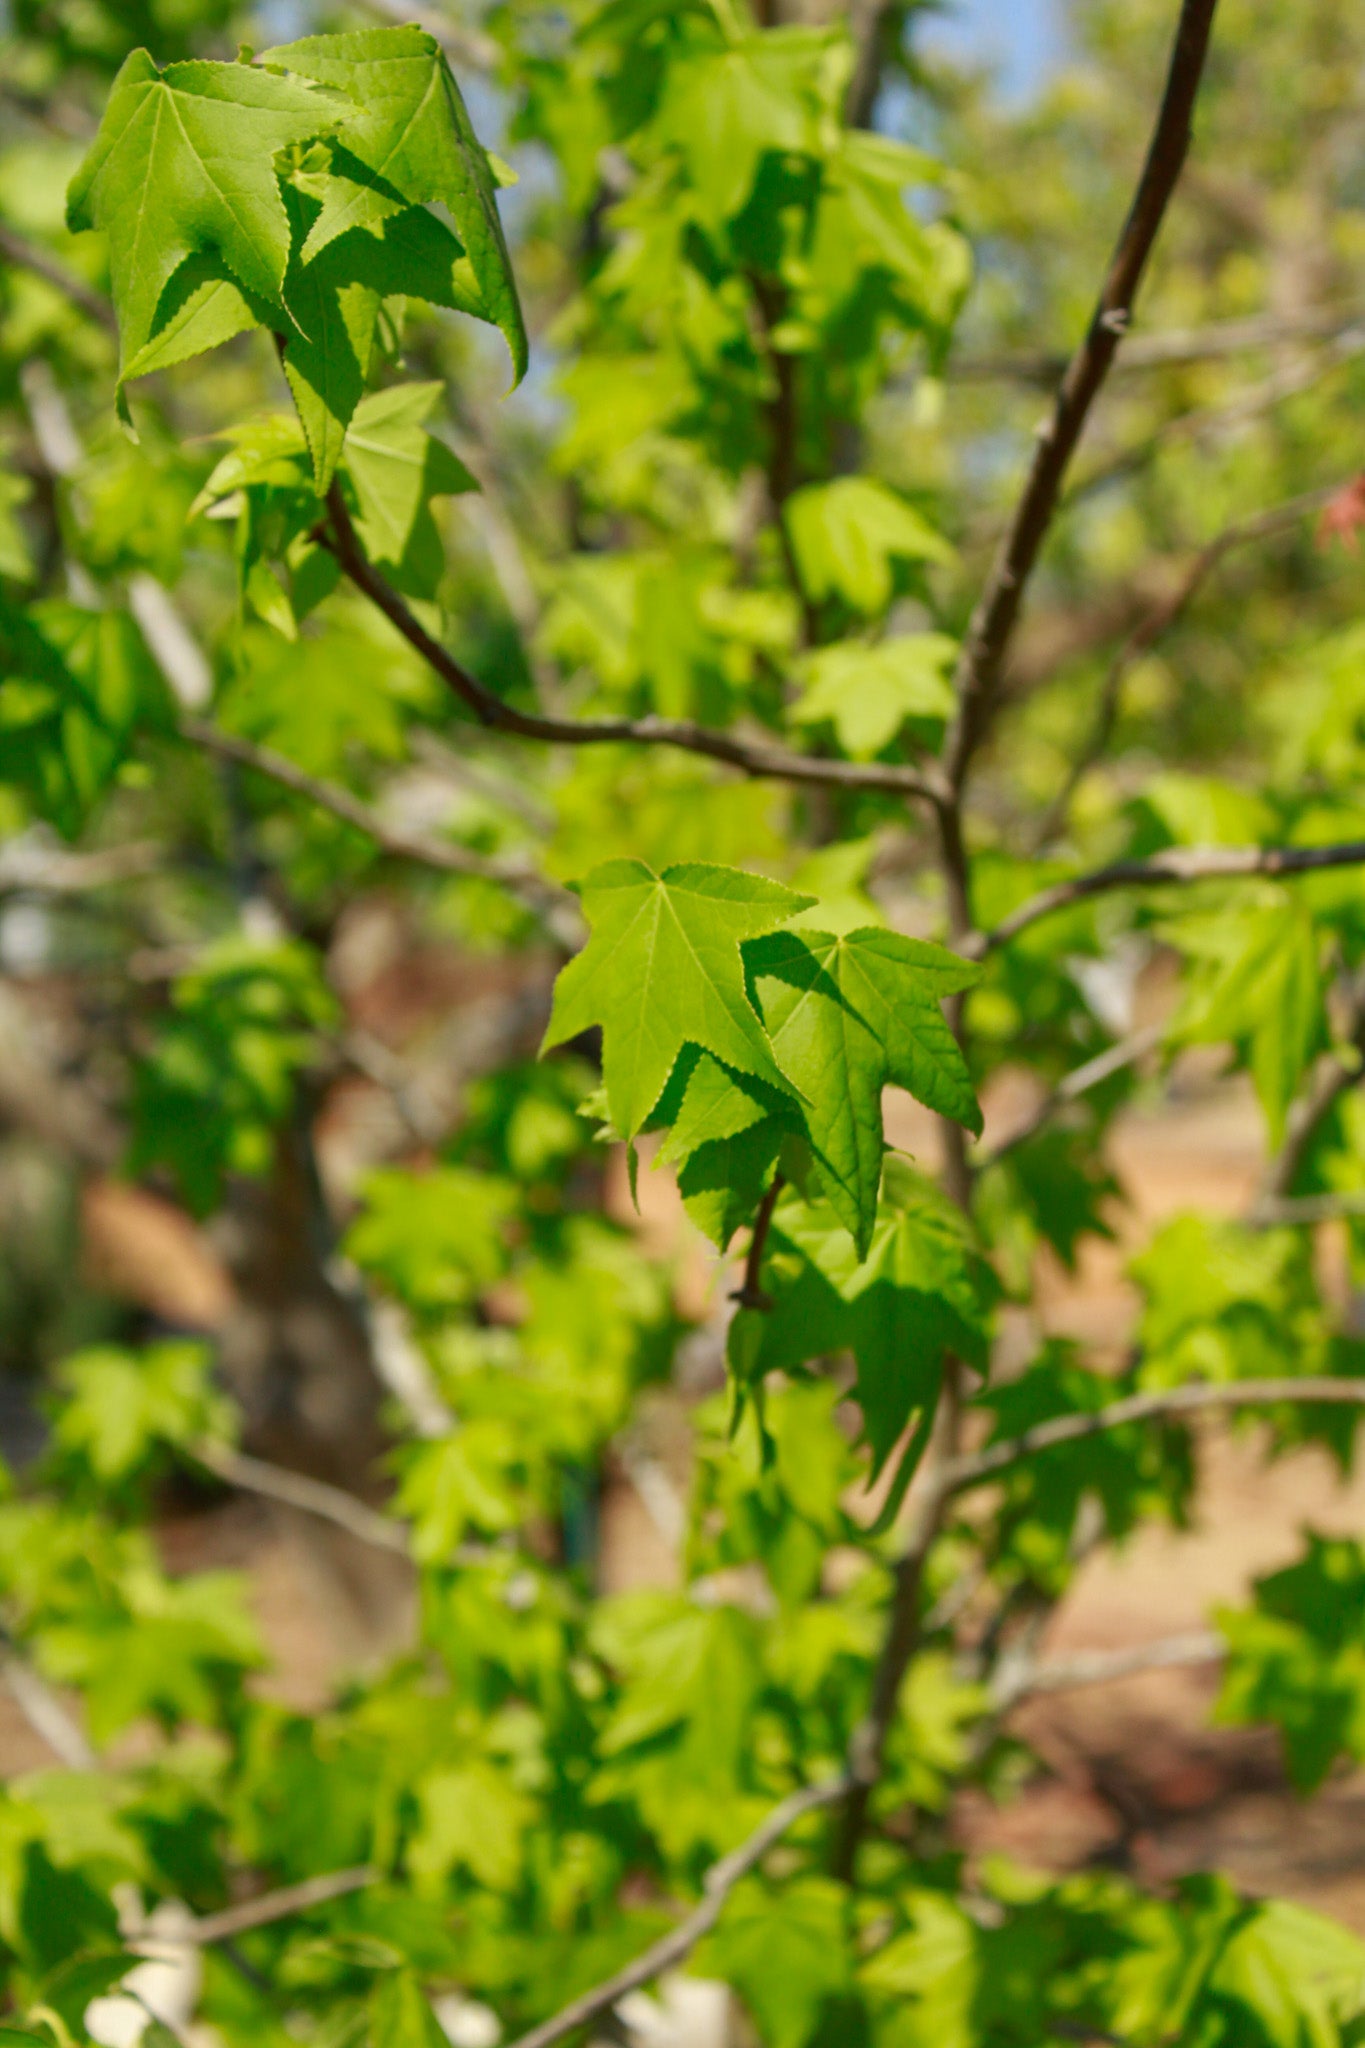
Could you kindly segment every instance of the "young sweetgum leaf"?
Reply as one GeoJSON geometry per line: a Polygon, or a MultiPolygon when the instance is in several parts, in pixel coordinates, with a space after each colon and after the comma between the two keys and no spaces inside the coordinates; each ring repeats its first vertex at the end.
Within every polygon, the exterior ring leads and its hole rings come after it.
{"type": "Polygon", "coordinates": [[[773,933],[745,945],[745,962],[779,1065],[802,1094],[805,1125],[832,1204],[863,1257],[870,1243],[884,1154],[881,1094],[888,1082],[900,1085],[929,1107],[979,1133],[982,1119],[959,1047],[939,1007],[941,998],[969,987],[979,978],[979,970],[938,946],[868,926],[841,936],[815,931],[773,933]]]}
{"type": "Polygon", "coordinates": [[[274,166],[278,151],[331,130],[348,103],[334,92],[246,65],[196,61],[173,64],[160,72],[144,49],[128,56],[113,86],[95,142],[68,189],[67,220],[73,232],[97,227],[108,232],[112,289],[119,323],[122,364],[131,364],[151,337],[162,292],[183,262],[196,253],[215,248],[243,289],[279,305],[289,255],[290,229],[274,166]]]}
{"type": "Polygon", "coordinates": [[[784,1094],[793,1094],[746,990],[740,942],[770,931],[813,901],[778,884],[740,871],[698,863],[675,865],[658,874],[639,861],[617,860],[597,868],[580,886],[591,935],[587,946],[559,975],[543,1051],[600,1024],[603,1032],[603,1071],[612,1121],[626,1139],[635,1137],[654,1108],[685,1045],[698,1045],[732,1068],[759,1077],[784,1094]]]}
{"type": "Polygon", "coordinates": [[[408,205],[439,202],[449,209],[479,285],[486,316],[503,331],[519,382],[527,366],[527,340],[512,270],[496,208],[495,181],[443,52],[432,36],[413,26],[310,37],[265,51],[259,62],[346,92],[355,105],[344,124],[344,156],[351,159],[351,175],[338,150],[319,215],[311,225],[301,253],[306,265],[349,229],[373,229],[408,205]]]}

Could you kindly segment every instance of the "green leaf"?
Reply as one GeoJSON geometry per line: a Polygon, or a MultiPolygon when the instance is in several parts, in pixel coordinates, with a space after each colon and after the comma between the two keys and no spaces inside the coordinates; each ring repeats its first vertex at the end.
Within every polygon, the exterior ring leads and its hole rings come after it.
{"type": "Polygon", "coordinates": [[[23,611],[0,599],[0,783],[18,784],[61,832],[73,837],[126,761],[140,731],[163,729],[169,723],[170,699],[131,617],[125,612],[89,610],[56,599],[44,600],[23,611]]]}
{"type": "MultiPolygon", "coordinates": [[[[828,1878],[802,1875],[773,1892],[753,1880],[739,1888],[726,1906],[719,1928],[704,1950],[698,1967],[732,1984],[757,2022],[766,2048],[807,2048],[822,2020],[829,2025],[852,1987],[854,1954],[850,1923],[850,1895],[846,1887],[828,1878]]],[[[857,2041],[856,2029],[837,2034],[832,2030],[820,2039],[857,2041]]]]}
{"type": "Polygon", "coordinates": [[[72,231],[100,227],[108,232],[112,289],[120,330],[121,364],[132,364],[151,336],[163,291],[184,260],[211,248],[217,251],[240,286],[279,306],[289,254],[290,231],[273,161],[280,150],[332,130],[346,103],[331,93],[245,65],[192,61],[158,70],[145,50],[135,50],[116,77],[95,142],[68,190],[67,219],[72,231]]]}
{"type": "Polygon", "coordinates": [[[406,204],[438,202],[448,207],[467,252],[488,318],[502,330],[512,357],[516,382],[526,373],[528,343],[496,204],[494,179],[445,56],[433,37],[413,26],[313,37],[265,51],[259,60],[348,93],[358,108],[344,122],[344,149],[356,160],[361,176],[338,175],[339,152],[321,210],[301,251],[305,265],[350,228],[373,228],[406,204]]]}
{"type": "Polygon", "coordinates": [[[1230,1650],[1216,1716],[1226,1723],[1243,1724],[1268,1721],[1280,1729],[1289,1776],[1301,1794],[1316,1790],[1340,1755],[1360,1759],[1365,1753],[1365,1552],[1351,1540],[1324,1538],[1308,1532],[1306,1553],[1298,1563],[1256,1581],[1254,1606],[1242,1612],[1223,1610],[1217,1618],[1230,1650]]]}
{"type": "Polygon", "coordinates": [[[951,714],[954,700],[947,676],[958,644],[946,635],[922,632],[869,645],[859,642],[840,643],[815,651],[803,665],[806,690],[790,716],[800,724],[832,724],[844,753],[855,759],[870,759],[895,739],[908,719],[941,721],[951,714]]]}
{"type": "Polygon", "coordinates": [[[893,561],[948,562],[954,550],[929,523],[886,486],[867,477],[841,477],[830,483],[808,485],[789,498],[784,512],[804,587],[815,600],[837,595],[866,616],[880,613],[889,605],[893,590],[893,561]]]}
{"type": "Polygon", "coordinates": [[[203,1345],[191,1342],[163,1342],[136,1354],[113,1346],[93,1347],[64,1360],[56,1376],[64,1396],[55,1418],[54,1441],[65,1451],[78,1453],[97,1480],[116,1485],[138,1468],[159,1444],[187,1446],[204,1436],[222,1434],[227,1419],[223,1404],[215,1397],[208,1380],[209,1354],[203,1345]]]}
{"type": "Polygon", "coordinates": [[[601,1025],[605,1085],[613,1123],[628,1141],[638,1133],[657,1103],[684,1045],[697,1045],[739,1072],[755,1075],[786,1095],[795,1091],[779,1066],[747,992],[740,942],[771,930],[811,902],[778,884],[734,870],[696,863],[667,867],[660,876],[640,862],[619,860],[596,869],[580,887],[591,934],[587,947],[560,973],[542,1051],[601,1025]]]}
{"type": "Polygon", "coordinates": [[[778,1064],[804,1097],[803,1118],[832,1203],[864,1257],[870,1241],[884,1152],[881,1094],[888,1082],[903,1086],[924,1104],[980,1133],[981,1116],[958,1045],[939,1007],[940,998],[974,985],[980,970],[937,946],[868,926],[842,936],[804,930],[767,936],[746,944],[744,958],[778,1064]]]}
{"type": "Polygon", "coordinates": [[[32,488],[27,479],[0,468],[0,575],[25,583],[33,579],[33,566],[26,539],[15,513],[15,508],[28,500],[32,488]]]}
{"type": "Polygon", "coordinates": [[[743,1311],[731,1325],[731,1358],[745,1377],[776,1371],[799,1371],[808,1361],[852,1350],[857,1366],[856,1398],[861,1408],[874,1479],[913,1415],[932,1409],[940,1385],[943,1355],[948,1349],[981,1368],[987,1363],[986,1313],[992,1291],[987,1271],[969,1248],[962,1219],[941,1194],[893,1160],[866,1258],[859,1261],[842,1221],[827,1204],[784,1201],[778,1208],[764,1280],[775,1301],[770,1312],[743,1311]]]}
{"type": "Polygon", "coordinates": [[[522,1839],[535,1811],[532,1803],[504,1770],[481,1758],[424,1779],[417,1793],[422,1818],[408,1850],[408,1861],[418,1880],[434,1881],[463,1865],[481,1885],[495,1891],[509,1891],[515,1884],[522,1865],[522,1839]]]}
{"type": "Polygon", "coordinates": [[[463,1306],[497,1278],[506,1265],[505,1226],[514,1209],[515,1192],[510,1183],[460,1167],[441,1166],[422,1173],[395,1168],[376,1170],[364,1180],[362,1210],[346,1237],[347,1254],[389,1286],[408,1306],[434,1315],[463,1306]]]}
{"type": "Polygon", "coordinates": [[[447,2038],[418,1982],[408,1970],[397,1970],[378,1977],[368,2001],[369,2048],[448,2048],[447,2038]]]}
{"type": "Polygon", "coordinates": [[[684,1052],[659,1108],[660,1119],[672,1126],[656,1158],[656,1165],[679,1164],[679,1189],[693,1221],[723,1250],[741,1225],[752,1221],[786,1137],[802,1130],[800,1114],[791,1098],[753,1076],[733,1073],[707,1053],[684,1052]],[[670,1114],[669,1099],[681,1085],[681,1099],[675,1114],[670,1114]]]}
{"type": "Polygon", "coordinates": [[[399,386],[366,398],[358,405],[346,436],[342,457],[344,472],[354,490],[357,532],[369,558],[392,569],[403,588],[416,585],[420,594],[428,594],[438,581],[443,557],[428,503],[433,496],[460,494],[478,489],[474,479],[451,451],[424,426],[442,391],[438,383],[399,386]]]}

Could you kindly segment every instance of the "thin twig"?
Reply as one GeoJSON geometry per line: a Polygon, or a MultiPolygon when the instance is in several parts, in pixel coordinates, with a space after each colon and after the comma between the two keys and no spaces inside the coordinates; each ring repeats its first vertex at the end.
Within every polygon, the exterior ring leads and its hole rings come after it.
{"type": "Polygon", "coordinates": [[[0,1627],[0,1674],[23,1718],[65,1768],[76,1771],[92,1771],[99,1768],[99,1758],[61,1698],[24,1657],[7,1631],[0,1627]]]}
{"type": "Polygon", "coordinates": [[[1316,1065],[1307,1089],[1292,1106],[1283,1143],[1267,1169],[1247,1220],[1254,1225],[1262,1221],[1265,1213],[1289,1195],[1321,1127],[1339,1099],[1358,1082],[1365,1067],[1365,975],[1358,976],[1351,993],[1341,1049],[1332,1051],[1316,1065]]]}
{"type": "Polygon", "coordinates": [[[1007,1711],[1027,1698],[1082,1688],[1153,1671],[1201,1665],[1220,1660],[1226,1653],[1226,1639],[1214,1631],[1196,1631],[1158,1639],[1154,1642],[1105,1651],[1085,1652],[1035,1665],[1031,1670],[1020,1674],[1017,1680],[993,1688],[993,1707],[998,1713],[1007,1711]]]}
{"type": "MultiPolygon", "coordinates": [[[[1362,309],[1358,304],[1305,309],[1293,314],[1270,314],[1210,323],[1206,326],[1131,336],[1126,342],[1114,369],[1116,374],[1183,366],[1305,339],[1332,339],[1359,322],[1362,309]]],[[[1052,387],[1066,369],[1068,358],[1060,352],[1012,353],[971,353],[952,359],[951,375],[972,381],[1014,380],[1052,387]]]]}
{"type": "Polygon", "coordinates": [[[764,1311],[772,1309],[771,1299],[764,1293],[761,1283],[761,1269],[776,1204],[786,1184],[785,1176],[779,1171],[774,1174],[773,1180],[763,1197],[754,1220],[741,1286],[733,1292],[731,1298],[742,1308],[764,1311]]]}
{"type": "Polygon", "coordinates": [[[195,1444],[190,1453],[195,1461],[233,1488],[276,1501],[332,1523],[367,1545],[405,1556],[411,1554],[407,1530],[338,1487],[271,1464],[231,1448],[205,1440],[195,1444]]]}
{"type": "Polygon", "coordinates": [[[1350,841],[1332,845],[1307,847],[1169,848],[1145,860],[1122,861],[1057,883],[1027,901],[989,933],[969,935],[961,949],[978,958],[994,952],[1043,919],[1099,895],[1122,889],[1187,885],[1209,880],[1290,876],[1365,864],[1365,841],[1350,841]]]}
{"type": "Polygon", "coordinates": [[[1027,1119],[978,1162],[978,1170],[983,1171],[999,1162],[1043,1128],[1059,1110],[1077,1100],[1115,1074],[1136,1063],[1162,1043],[1166,1026],[1157,1024],[1143,1028],[1097,1055],[1065,1076],[1027,1119]]]}
{"type": "Polygon", "coordinates": [[[1163,636],[1223,558],[1238,547],[1278,533],[1299,523],[1305,516],[1322,508],[1341,487],[1329,484],[1301,494],[1265,512],[1231,524],[1195,554],[1170,595],[1154,606],[1133,628],[1114,657],[1103,683],[1092,730],[1036,831],[1035,850],[1045,847],[1064,826],[1073,796],[1087,772],[1106,750],[1119,715],[1124,681],[1135,662],[1163,636]]]}
{"type": "MultiPolygon", "coordinates": [[[[174,1937],[188,1946],[203,1947],[232,1940],[242,1934],[306,1912],[378,1883],[384,1874],[373,1866],[365,1865],[330,1872],[192,1920],[174,1937]]],[[[149,1938],[165,1942],[165,1934],[149,1926],[145,1931],[134,1929],[127,1938],[132,1945],[149,1938]]]]}
{"type": "Polygon", "coordinates": [[[1253,1228],[1274,1228],[1310,1225],[1365,1216],[1365,1190],[1332,1192],[1301,1197],[1267,1198],[1257,1203],[1248,1219],[1253,1228]]]}
{"type": "Polygon", "coordinates": [[[0,222],[0,253],[7,261],[40,277],[108,331],[117,333],[117,323],[112,305],[106,297],[47,251],[37,246],[7,224],[0,222]]]}
{"type": "Polygon", "coordinates": [[[939,803],[945,792],[935,771],[888,763],[859,763],[808,756],[687,721],[657,717],[575,720],[519,711],[476,678],[427,632],[398,593],[364,556],[338,487],[334,484],[328,498],[331,532],[322,536],[345,572],[485,727],[517,736],[566,745],[625,743],[669,746],[719,761],[753,777],[864,790],[880,790],[939,803]]]}
{"type": "Polygon", "coordinates": [[[1365,1378],[1303,1376],[1216,1383],[1194,1382],[1171,1388],[1135,1394],[1097,1410],[1053,1417],[1018,1436],[953,1460],[944,1473],[943,1484],[952,1495],[988,1481],[1043,1452],[1068,1443],[1085,1440],[1131,1423],[1211,1410],[1282,1404],[1365,1406],[1365,1378]]]}
{"type": "Polygon", "coordinates": [[[1028,581],[1056,509],[1064,478],[1092,407],[1130,323],[1134,301],[1149,256],[1187,154],[1194,105],[1205,61],[1217,0],[1183,0],[1162,102],[1138,185],[1086,335],[1068,367],[1049,418],[1041,430],[1031,470],[965,639],[956,679],[959,709],[946,751],[949,783],[959,791],[996,706],[1003,666],[1028,581]]]}
{"type": "Polygon", "coordinates": [[[729,1893],[802,1818],[839,1802],[847,1795],[851,1780],[846,1773],[835,1778],[798,1791],[782,1801],[747,1839],[706,1872],[703,1900],[685,1919],[625,1967],[510,2044],[510,2048],[547,2048],[610,2010],[631,1991],[644,1986],[683,1960],[716,1924],[729,1893]]]}

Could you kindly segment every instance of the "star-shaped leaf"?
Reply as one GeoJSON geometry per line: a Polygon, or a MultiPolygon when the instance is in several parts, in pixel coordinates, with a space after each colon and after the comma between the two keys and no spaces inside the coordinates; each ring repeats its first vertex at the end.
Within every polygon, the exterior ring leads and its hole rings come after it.
{"type": "Polygon", "coordinates": [[[150,337],[163,291],[182,263],[197,252],[215,248],[241,287],[279,304],[289,255],[290,229],[274,165],[278,151],[331,130],[348,102],[315,86],[246,65],[196,61],[173,64],[160,73],[145,49],[129,55],[115,80],[95,142],[68,190],[67,217],[72,231],[98,227],[108,231],[113,294],[119,322],[122,363],[132,363],[150,337]]]}
{"type": "Polygon", "coordinates": [[[856,759],[871,758],[895,738],[908,719],[941,721],[951,713],[955,700],[946,675],[956,651],[956,642],[944,634],[919,632],[869,645],[859,642],[840,642],[812,653],[805,665],[807,688],[791,715],[798,723],[831,723],[846,754],[856,759]]]}
{"type": "Polygon", "coordinates": [[[706,1053],[690,1050],[680,1059],[659,1106],[658,1116],[671,1127],[654,1163],[678,1165],[678,1187],[691,1220],[723,1251],[742,1224],[751,1223],[786,1139],[803,1131],[800,1107],[792,1098],[751,1074],[734,1073],[706,1053]],[[675,1090],[680,1097],[671,1117],[675,1090]]]}
{"type": "Polygon", "coordinates": [[[980,970],[939,947],[885,930],[865,927],[841,936],[815,931],[773,933],[745,946],[746,965],[779,1065],[804,1096],[803,1118],[832,1203],[862,1256],[870,1244],[883,1160],[882,1089],[890,1082],[902,1086],[927,1106],[980,1132],[980,1113],[960,1050],[939,1006],[940,998],[973,985],[980,970]]]}
{"type": "Polygon", "coordinates": [[[442,50],[433,37],[416,27],[394,27],[307,38],[263,52],[260,62],[347,92],[353,101],[320,213],[310,228],[301,253],[306,264],[349,228],[373,228],[408,204],[440,202],[449,208],[481,292],[485,316],[500,328],[510,348],[517,380],[526,372],[527,342],[512,271],[496,207],[494,179],[442,50]]]}
{"type": "Polygon", "coordinates": [[[388,568],[400,587],[428,595],[438,581],[443,557],[428,503],[433,496],[460,494],[477,489],[476,482],[452,451],[423,425],[443,389],[438,383],[400,386],[368,396],[357,407],[345,438],[342,465],[354,491],[357,529],[368,558],[388,568]]]}
{"type": "Polygon", "coordinates": [[[602,1026],[604,1081],[613,1124],[629,1140],[637,1134],[653,1110],[685,1045],[697,1045],[739,1072],[758,1076],[782,1093],[793,1094],[746,990],[740,942],[771,930],[811,902],[778,884],[735,870],[699,863],[670,866],[660,875],[638,861],[617,860],[597,868],[580,887],[591,931],[588,945],[560,974],[544,1048],[564,1042],[595,1026],[602,1026]]]}
{"type": "Polygon", "coordinates": [[[774,1300],[771,1312],[742,1311],[731,1325],[731,1363],[749,1380],[774,1370],[793,1372],[813,1360],[851,1350],[857,1365],[855,1397],[862,1411],[874,1479],[916,1410],[930,1410],[937,1397],[945,1351],[983,1368],[987,1357],[986,1320],[992,1293],[990,1274],[968,1242],[965,1224],[943,1195],[901,1162],[893,1162],[866,1258],[858,1258],[836,1213],[823,1202],[808,1205],[790,1196],[778,1208],[763,1278],[774,1300]]]}

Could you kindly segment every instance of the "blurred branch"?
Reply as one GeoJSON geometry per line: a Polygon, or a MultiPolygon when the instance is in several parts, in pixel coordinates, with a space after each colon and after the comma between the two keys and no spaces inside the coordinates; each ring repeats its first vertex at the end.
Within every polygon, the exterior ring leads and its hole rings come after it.
{"type": "Polygon", "coordinates": [[[367,835],[384,853],[447,872],[477,877],[502,884],[523,899],[547,924],[560,942],[576,948],[581,931],[575,898],[529,866],[486,856],[453,842],[391,828],[376,809],[337,785],[314,776],[272,748],[232,735],[205,721],[187,716],[178,721],[179,734],[192,744],[265,776],[367,835]]]}
{"type": "Polygon", "coordinates": [[[1108,747],[1119,713],[1124,682],[1132,666],[1162,637],[1220,562],[1238,547],[1275,535],[1298,524],[1305,516],[1322,508],[1342,487],[1335,483],[1302,493],[1278,506],[1230,525],[1196,552],[1170,595],[1154,606],[1129,634],[1112,661],[1103,685],[1092,731],[1043,818],[1036,835],[1035,850],[1046,846],[1064,826],[1073,796],[1083,778],[1108,747]]]}
{"type": "Polygon", "coordinates": [[[1315,385],[1347,361],[1365,351],[1365,323],[1358,322],[1333,337],[1323,348],[1306,358],[1299,357],[1265,379],[1221,403],[1175,415],[1134,446],[1123,451],[1080,480],[1064,502],[1067,510],[1112,484],[1143,469],[1174,441],[1192,440],[1240,426],[1315,385]]]}
{"type": "Polygon", "coordinates": [[[28,891],[54,895],[76,895],[143,877],[165,866],[165,849],[151,842],[136,842],[83,853],[44,843],[32,834],[21,834],[0,847],[0,893],[28,891]]]}
{"type": "Polygon", "coordinates": [[[340,1527],[362,1543],[407,1557],[411,1553],[407,1529],[342,1489],[205,1439],[188,1448],[193,1461],[233,1488],[284,1504],[340,1527]]]}
{"type": "Polygon", "coordinates": [[[978,1162],[981,1171],[998,1163],[1049,1123],[1057,1112],[1125,1068],[1136,1063],[1161,1043],[1166,1028],[1159,1024],[1146,1027],[1107,1049],[1065,1076],[1027,1119],[978,1162]]]}
{"type": "MultiPolygon", "coordinates": [[[[211,1914],[188,1920],[175,1938],[189,1946],[201,1947],[229,1941],[242,1934],[281,1921],[379,1883],[383,1874],[375,1867],[366,1865],[330,1872],[262,1895],[211,1914]]],[[[165,1943],[165,1932],[149,1925],[145,1929],[133,1928],[125,1937],[132,1945],[150,1937],[165,1943]]]]}
{"type": "Polygon", "coordinates": [[[1343,1044],[1318,1064],[1306,1092],[1291,1107],[1285,1138],[1277,1154],[1270,1162],[1248,1219],[1253,1225],[1264,1223],[1282,1200],[1288,1196],[1322,1124],[1340,1097],[1358,1082],[1365,1067],[1365,977],[1358,977],[1352,991],[1342,1034],[1343,1044]]]}
{"type": "Polygon", "coordinates": [[[55,1691],[25,1659],[6,1630],[0,1627],[0,1674],[23,1718],[65,1768],[79,1772],[99,1769],[99,1760],[81,1729],[55,1691]]]}
{"type": "Polygon", "coordinates": [[[1217,0],[1183,0],[1163,98],[1132,206],[1123,228],[1086,335],[1066,371],[1049,418],[1042,427],[1029,476],[968,629],[957,671],[958,714],[946,747],[949,784],[960,792],[974,754],[987,730],[996,705],[1003,666],[1028,580],[1058,505],[1062,484],[1092,407],[1130,323],[1136,292],[1187,154],[1193,111],[1207,52],[1217,0]]]}
{"type": "MultiPolygon", "coordinates": [[[[1248,1220],[1254,1227],[1273,1228],[1316,1224],[1365,1216],[1365,1190],[1331,1192],[1301,1197],[1267,1198],[1258,1202],[1248,1220]]],[[[1359,1079],[1359,1069],[1350,1078],[1359,1079]]]]}
{"type": "Polygon", "coordinates": [[[1068,1658],[1040,1663],[1006,1680],[994,1690],[993,1707],[1003,1713],[1027,1698],[1085,1687],[1152,1671],[1201,1665],[1223,1659],[1227,1648],[1225,1639],[1214,1631],[1198,1631],[1161,1638],[1153,1642],[1106,1651],[1078,1653],[1068,1658]]]}
{"type": "Polygon", "coordinates": [[[835,1778],[800,1790],[781,1802],[745,1841],[711,1867],[703,1880],[703,1900],[683,1921],[619,1971],[510,2044],[508,2048],[547,2048],[607,2012],[630,1992],[645,1985],[685,1959],[716,1924],[730,1892],[800,1820],[845,1798],[851,1781],[845,1773],[835,1778]]]}
{"type": "Polygon", "coordinates": [[[1365,864],[1365,841],[1349,841],[1333,845],[1301,847],[1169,848],[1145,860],[1121,861],[1056,884],[1028,900],[990,932],[974,935],[962,948],[973,957],[987,956],[1048,916],[1099,895],[1126,888],[1170,887],[1204,881],[1253,877],[1282,877],[1365,864]]]}
{"type": "MultiPolygon", "coordinates": [[[[1359,323],[1362,308],[1348,305],[1304,310],[1296,314],[1275,314],[1211,323],[1207,326],[1133,336],[1125,340],[1114,367],[1114,374],[1183,366],[1306,339],[1335,339],[1359,323]]],[[[1065,372],[1068,357],[1058,352],[969,354],[951,360],[950,373],[970,381],[1013,380],[1050,386],[1065,372]]]]}
{"type": "Polygon", "coordinates": [[[49,252],[33,243],[6,223],[0,222],[0,256],[13,265],[39,276],[110,333],[117,333],[117,323],[112,305],[107,298],[49,252]]]}
{"type": "Polygon", "coordinates": [[[1163,1419],[1201,1411],[1284,1404],[1365,1406],[1365,1378],[1306,1376],[1216,1383],[1195,1382],[1131,1396],[1096,1411],[1067,1414],[1045,1421],[1019,1436],[956,1459],[947,1468],[944,1484],[954,1494],[990,1480],[1041,1452],[1069,1443],[1082,1441],[1134,1422],[1163,1419]]]}

